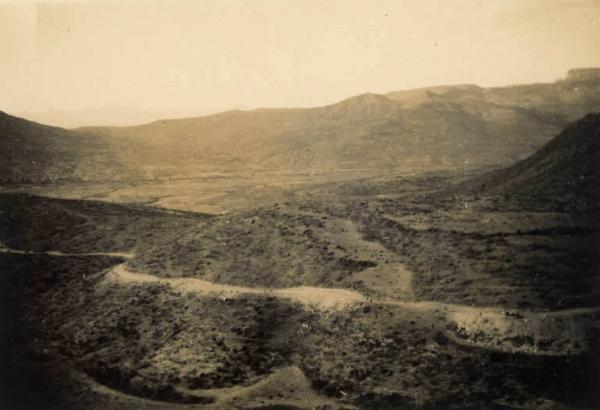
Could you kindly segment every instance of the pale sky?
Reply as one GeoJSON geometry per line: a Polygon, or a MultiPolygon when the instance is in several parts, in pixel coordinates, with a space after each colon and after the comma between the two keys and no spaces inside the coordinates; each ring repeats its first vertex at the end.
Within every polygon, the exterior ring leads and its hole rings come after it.
{"type": "Polygon", "coordinates": [[[534,82],[550,82],[562,77],[568,68],[600,66],[600,0],[412,0],[374,1],[340,0],[316,1],[309,0],[81,1],[33,1],[5,2],[0,1],[0,110],[11,112],[85,109],[108,107],[133,107],[140,110],[210,111],[214,109],[325,105],[364,92],[383,92],[443,84],[471,83],[487,86],[534,82]]]}

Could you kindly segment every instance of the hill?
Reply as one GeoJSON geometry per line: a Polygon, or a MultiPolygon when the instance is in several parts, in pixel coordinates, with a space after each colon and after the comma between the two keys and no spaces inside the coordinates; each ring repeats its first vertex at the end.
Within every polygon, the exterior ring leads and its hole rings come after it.
{"type": "Polygon", "coordinates": [[[0,111],[0,152],[3,159],[0,163],[0,182],[26,183],[31,182],[41,183],[65,180],[101,180],[118,178],[123,172],[123,167],[114,156],[114,152],[108,142],[96,136],[87,135],[70,131],[60,128],[43,125],[12,116],[0,111]]]}
{"type": "Polygon", "coordinates": [[[546,206],[560,205],[560,207],[571,207],[583,209],[598,208],[600,201],[600,126],[600,113],[593,113],[586,116],[570,125],[562,132],[533,155],[509,167],[491,172],[466,183],[469,190],[487,193],[502,193],[506,199],[546,206]]]}

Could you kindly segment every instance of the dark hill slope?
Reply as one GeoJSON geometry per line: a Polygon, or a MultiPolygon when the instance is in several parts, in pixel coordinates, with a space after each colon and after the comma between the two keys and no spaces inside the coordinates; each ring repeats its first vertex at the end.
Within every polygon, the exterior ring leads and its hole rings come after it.
{"type": "Polygon", "coordinates": [[[98,201],[49,198],[26,194],[0,193],[0,248],[4,246],[15,249],[37,251],[54,251],[58,250],[69,253],[88,252],[122,252],[153,245],[157,242],[178,237],[189,228],[197,226],[210,219],[209,215],[162,210],[141,205],[123,204],[115,204],[98,201]]]}
{"type": "Polygon", "coordinates": [[[533,155],[509,167],[491,172],[466,183],[468,190],[489,193],[501,193],[508,198],[545,205],[561,204],[562,207],[584,209],[600,209],[600,113],[594,113],[586,116],[570,125],[561,133],[533,155]]]}
{"type": "Polygon", "coordinates": [[[123,173],[123,168],[113,154],[113,150],[106,141],[99,137],[82,134],[60,128],[47,126],[29,121],[0,112],[0,174],[0,182],[51,182],[68,179],[83,180],[98,180],[113,179],[123,173]]]}

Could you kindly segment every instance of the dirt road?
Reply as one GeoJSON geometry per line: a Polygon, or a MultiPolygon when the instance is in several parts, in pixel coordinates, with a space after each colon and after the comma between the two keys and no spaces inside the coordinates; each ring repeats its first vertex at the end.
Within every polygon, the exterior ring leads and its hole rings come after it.
{"type": "Polygon", "coordinates": [[[321,309],[343,309],[353,304],[368,301],[365,297],[359,293],[354,291],[343,289],[302,286],[300,287],[275,289],[254,287],[247,287],[215,283],[197,278],[162,278],[148,274],[129,271],[124,263],[114,267],[106,276],[107,280],[111,282],[127,284],[136,283],[159,283],[168,285],[175,291],[183,293],[192,293],[204,295],[216,295],[222,298],[230,298],[245,294],[260,294],[289,299],[305,305],[321,309]]]}
{"type": "Polygon", "coordinates": [[[107,274],[106,279],[109,283],[117,283],[125,285],[135,283],[159,283],[167,285],[177,292],[204,295],[216,295],[222,298],[232,298],[246,294],[258,294],[289,299],[314,309],[325,310],[343,310],[362,304],[368,304],[392,306],[407,310],[419,311],[442,318],[450,325],[446,332],[457,343],[506,352],[551,355],[577,354],[587,348],[588,335],[598,318],[600,312],[600,308],[584,308],[547,312],[525,311],[507,311],[492,307],[480,307],[450,304],[430,301],[406,302],[387,299],[370,299],[358,292],[344,289],[311,287],[305,286],[290,288],[266,288],[246,287],[215,283],[196,278],[162,278],[151,275],[129,271],[124,263],[116,266],[107,274]]]}
{"type": "MultiPolygon", "coordinates": [[[[424,312],[442,318],[450,325],[446,331],[455,342],[462,344],[507,352],[550,355],[576,354],[586,349],[587,336],[600,318],[600,307],[584,308],[546,312],[521,310],[517,311],[508,311],[493,307],[480,307],[452,304],[430,301],[401,301],[391,298],[368,298],[359,292],[346,289],[303,286],[288,288],[269,288],[240,286],[216,283],[197,278],[164,278],[140,272],[129,271],[125,262],[113,267],[105,276],[104,284],[117,284],[122,285],[152,283],[163,284],[180,293],[216,296],[222,298],[233,298],[249,294],[270,296],[292,300],[312,309],[328,311],[342,310],[363,304],[393,306],[402,309],[424,312]]],[[[108,256],[130,259],[135,255],[130,252],[102,252],[66,253],[59,251],[32,252],[12,249],[0,246],[0,252],[24,255],[33,254],[42,254],[61,257],[78,256],[108,256]]]]}
{"type": "Polygon", "coordinates": [[[127,259],[132,259],[135,255],[134,253],[126,252],[95,252],[73,253],[65,253],[61,251],[30,251],[18,250],[6,247],[0,243],[0,253],[4,253],[24,255],[45,255],[62,257],[85,256],[104,256],[117,257],[127,259]]]}

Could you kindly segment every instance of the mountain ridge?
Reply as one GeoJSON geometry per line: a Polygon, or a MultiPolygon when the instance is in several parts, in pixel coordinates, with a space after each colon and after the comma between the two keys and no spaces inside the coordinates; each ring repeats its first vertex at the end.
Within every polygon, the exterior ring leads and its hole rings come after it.
{"type": "MultiPolygon", "coordinates": [[[[32,178],[23,177],[27,172],[23,162],[19,163],[21,178],[9,173],[0,178],[3,182],[76,179],[171,178],[192,176],[204,169],[282,169],[291,170],[322,169],[337,170],[367,168],[374,169],[450,169],[505,166],[529,156],[562,130],[567,124],[589,112],[600,111],[600,82],[594,79],[581,81],[560,80],[554,83],[529,84],[505,87],[485,88],[474,85],[440,86],[382,94],[364,93],[323,107],[235,110],[204,116],[179,119],[167,119],[130,127],[90,127],[59,131],[61,135],[80,135],[79,147],[64,147],[61,157],[54,154],[48,178],[41,176],[44,170],[35,171],[32,178]],[[71,165],[61,171],[57,166],[61,161],[71,165]]],[[[28,124],[32,134],[51,151],[66,144],[59,139],[43,140],[42,134],[56,134],[56,130],[44,129],[28,124]]],[[[3,153],[19,152],[20,146],[4,137],[3,153]]],[[[29,152],[30,160],[44,155],[40,152],[29,152]]],[[[0,125],[0,138],[8,131],[0,125]]]]}

